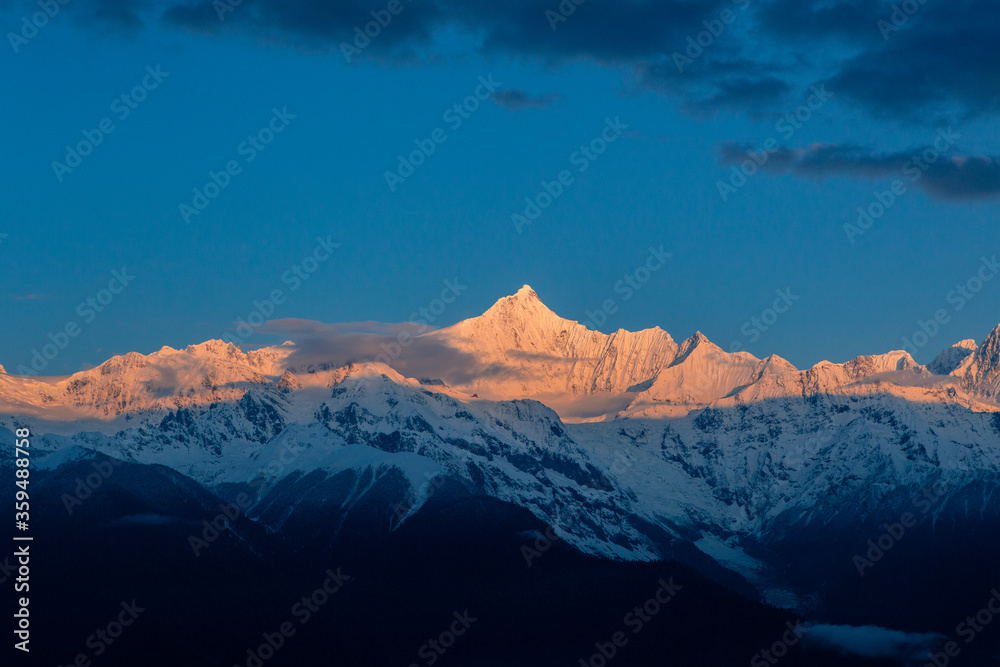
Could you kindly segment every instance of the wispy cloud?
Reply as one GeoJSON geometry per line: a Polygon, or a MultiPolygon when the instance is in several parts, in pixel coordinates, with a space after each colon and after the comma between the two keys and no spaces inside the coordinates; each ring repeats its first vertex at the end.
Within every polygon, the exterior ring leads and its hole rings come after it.
{"type": "Polygon", "coordinates": [[[561,95],[557,93],[550,93],[532,97],[524,91],[519,89],[507,89],[496,91],[492,97],[493,101],[499,106],[514,111],[531,108],[542,109],[546,109],[551,103],[561,99],[561,95]]]}
{"type": "Polygon", "coordinates": [[[317,365],[341,366],[351,363],[376,362],[385,363],[406,377],[440,379],[451,385],[461,385],[482,377],[492,377],[508,372],[503,368],[483,365],[471,354],[455,349],[439,338],[422,335],[430,330],[424,325],[409,323],[363,323],[331,324],[305,320],[275,320],[263,324],[260,331],[281,336],[294,342],[296,346],[289,359],[289,366],[299,369],[317,365]]]}

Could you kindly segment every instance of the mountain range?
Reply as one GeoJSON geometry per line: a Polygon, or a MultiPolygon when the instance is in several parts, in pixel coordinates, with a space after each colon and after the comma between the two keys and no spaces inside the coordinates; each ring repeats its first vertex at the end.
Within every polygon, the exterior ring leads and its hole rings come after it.
{"type": "MultiPolygon", "coordinates": [[[[604,334],[558,316],[526,285],[477,317],[418,335],[389,362],[316,353],[326,347],[293,342],[247,351],[218,340],[146,354],[129,353],[68,377],[27,377],[0,372],[0,441],[12,446],[15,428],[31,429],[38,486],[46,489],[42,512],[56,537],[117,546],[104,560],[121,558],[139,535],[193,556],[187,568],[165,564],[183,579],[203,576],[202,550],[258,577],[281,563],[317,567],[335,557],[363,568],[381,562],[380,577],[399,566],[389,554],[419,552],[428,571],[427,536],[444,545],[473,534],[478,556],[509,548],[514,558],[489,567],[519,579],[550,562],[613,579],[668,563],[723,606],[749,605],[742,617],[806,618],[814,627],[879,627],[912,638],[915,646],[953,635],[956,621],[977,610],[1000,580],[1000,324],[979,343],[961,340],[924,367],[901,350],[799,369],[775,354],[762,360],[745,352],[727,353],[700,333],[678,343],[662,328],[604,334]],[[427,352],[440,371],[429,377],[406,377],[406,356],[427,352]],[[217,548],[204,534],[219,507],[235,507],[239,517],[227,519],[217,548]],[[112,470],[91,485],[94,470],[112,470]]],[[[847,650],[850,664],[908,664],[915,659],[903,641],[885,653],[863,654],[851,646],[831,646],[818,629],[806,664],[833,664],[847,650]]],[[[998,641],[982,640],[973,647],[993,659],[998,641]]],[[[521,655],[510,662],[460,661],[451,664],[534,664],[521,655]]],[[[746,640],[763,649],[771,626],[746,640]]],[[[620,664],[648,664],[623,650],[620,664]]],[[[427,575],[444,587],[451,574],[427,575]]],[[[564,659],[556,651],[536,664],[564,659]]],[[[8,445],[0,464],[13,466],[8,445]]],[[[706,645],[689,655],[705,660],[706,645]]]]}

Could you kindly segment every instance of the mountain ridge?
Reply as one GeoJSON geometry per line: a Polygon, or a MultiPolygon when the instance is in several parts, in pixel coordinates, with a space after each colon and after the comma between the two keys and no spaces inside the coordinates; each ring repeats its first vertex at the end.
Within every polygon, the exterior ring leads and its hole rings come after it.
{"type": "Polygon", "coordinates": [[[299,363],[294,342],[245,352],[223,341],[116,356],[97,367],[67,377],[41,378],[0,375],[0,439],[13,441],[14,428],[30,425],[38,464],[58,471],[79,458],[66,448],[78,447],[141,466],[168,468],[223,498],[242,491],[253,499],[247,515],[274,533],[304,525],[311,539],[324,540],[333,517],[337,526],[373,523],[390,532],[414,519],[443,483],[524,509],[552,526],[558,538],[582,553],[624,562],[679,559],[713,578],[737,577],[771,604],[800,609],[813,605],[827,574],[794,558],[802,534],[827,546],[824,558],[849,565],[859,524],[870,531],[910,510],[910,496],[935,484],[947,489],[930,513],[936,530],[953,530],[955,540],[1000,526],[1000,417],[994,397],[1000,326],[946,375],[935,375],[904,351],[860,356],[841,364],[822,362],[802,371],[775,354],[761,360],[746,352],[727,353],[699,332],[678,344],[662,329],[604,334],[556,316],[526,287],[478,317],[422,336],[487,368],[511,360],[503,371],[463,382],[413,378],[380,361],[299,363]]]}
{"type": "MultiPolygon", "coordinates": [[[[678,405],[705,405],[740,394],[741,400],[758,400],[792,393],[859,391],[858,383],[870,379],[893,385],[891,374],[909,372],[922,378],[899,376],[913,394],[918,383],[952,382],[968,402],[992,406],[1000,394],[1000,324],[979,345],[966,339],[946,349],[925,367],[903,350],[860,356],[842,363],[822,361],[802,371],[776,354],[760,360],[747,352],[726,353],[699,331],[679,343],[659,326],[634,332],[621,329],[606,335],[550,311],[532,288],[526,284],[512,295],[500,298],[481,315],[415,337],[436,344],[458,358],[475,360],[476,371],[468,378],[443,378],[448,393],[494,400],[532,398],[551,405],[567,420],[613,419],[640,404],[642,416],[656,416],[649,406],[656,403],[664,413],[676,414],[678,405]]],[[[148,355],[132,352],[110,358],[97,367],[67,376],[43,377],[0,374],[0,410],[110,418],[133,412],[171,409],[239,398],[249,387],[279,384],[286,390],[319,367],[333,368],[339,363],[297,368],[294,341],[245,351],[231,343],[211,339],[179,350],[166,346],[148,355]]]]}

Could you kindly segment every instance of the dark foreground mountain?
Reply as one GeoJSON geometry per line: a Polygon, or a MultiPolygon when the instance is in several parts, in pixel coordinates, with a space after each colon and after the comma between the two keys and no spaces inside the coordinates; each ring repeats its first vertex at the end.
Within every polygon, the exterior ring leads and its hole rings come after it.
{"type": "MultiPolygon", "coordinates": [[[[393,532],[371,531],[360,525],[335,544],[323,546],[312,534],[316,524],[271,534],[238,517],[195,555],[190,536],[206,537],[204,530],[226,503],[166,468],[122,463],[96,494],[69,517],[57,498],[62,488],[110,460],[102,457],[38,475],[36,490],[44,500],[35,521],[45,529],[36,538],[32,574],[33,623],[32,664],[72,664],[81,653],[95,665],[225,665],[576,665],[607,652],[617,665],[741,665],[785,636],[798,617],[740,596],[679,562],[618,562],[584,555],[563,542],[543,537],[552,530],[521,508],[445,483],[414,519],[393,532]],[[119,634],[115,622],[129,621],[119,634]]],[[[851,659],[795,641],[781,661],[789,665],[873,665],[894,663],[851,659]]],[[[336,517],[316,521],[334,532],[336,517]]],[[[361,510],[385,514],[383,506],[361,510]]]]}

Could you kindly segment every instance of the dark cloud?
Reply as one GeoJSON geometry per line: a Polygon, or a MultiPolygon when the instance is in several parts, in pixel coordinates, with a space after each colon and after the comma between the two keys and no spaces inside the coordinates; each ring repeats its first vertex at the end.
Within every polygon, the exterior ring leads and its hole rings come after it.
{"type": "Polygon", "coordinates": [[[83,9],[79,20],[85,23],[100,23],[132,32],[139,30],[143,25],[142,15],[150,9],[150,3],[140,0],[105,0],[101,2],[94,2],[88,7],[83,9]]]}
{"type": "Polygon", "coordinates": [[[556,93],[543,94],[543,95],[532,97],[522,90],[518,89],[506,89],[496,91],[492,98],[495,103],[504,108],[514,111],[530,108],[544,109],[548,108],[549,104],[560,99],[560,95],[556,93]]]}
{"type": "Polygon", "coordinates": [[[774,0],[760,6],[757,15],[762,27],[781,40],[790,40],[797,43],[819,40],[842,40],[853,43],[876,43],[884,41],[878,27],[878,21],[891,14],[891,7],[885,2],[868,0],[774,0]]]}
{"type": "MultiPolygon", "coordinates": [[[[345,43],[352,50],[351,59],[370,59],[387,62],[435,61],[449,48],[445,41],[462,35],[479,54],[521,57],[541,61],[553,66],[583,60],[613,68],[648,63],[667,62],[672,68],[671,53],[685,49],[688,40],[706,31],[705,22],[716,22],[723,10],[733,11],[748,22],[750,0],[624,0],[617,2],[595,0],[576,7],[570,15],[558,14],[560,3],[554,0],[514,0],[503,3],[488,3],[469,0],[401,0],[403,9],[383,26],[372,25],[372,38],[357,33],[374,20],[372,11],[383,12],[386,5],[359,0],[242,0],[161,1],[153,10],[142,0],[76,0],[82,21],[103,13],[135,27],[160,22],[168,26],[217,37],[243,35],[300,50],[339,53],[345,43]]],[[[721,34],[697,61],[698,74],[688,77],[689,81],[704,80],[729,69],[715,61],[737,58],[743,48],[734,34],[721,34]]],[[[724,106],[741,94],[731,88],[752,85],[746,81],[721,81],[717,88],[699,92],[713,106],[724,106]]],[[[513,109],[544,105],[554,100],[551,96],[536,97],[512,95],[497,101],[513,109]]],[[[651,79],[646,89],[668,94],[673,87],[651,79]]],[[[764,72],[760,69],[745,74],[760,78],[764,72]]]]}
{"type": "Polygon", "coordinates": [[[429,43],[435,30],[444,20],[437,2],[412,3],[408,0],[401,0],[405,10],[395,15],[388,14],[384,5],[360,0],[293,0],[286,2],[275,0],[244,0],[238,5],[235,0],[197,0],[193,3],[176,3],[162,11],[161,20],[167,25],[209,35],[242,34],[264,39],[268,42],[307,51],[338,52],[342,43],[356,48],[350,59],[382,59],[393,57],[402,60],[410,59],[414,49],[429,43]],[[373,24],[369,31],[374,37],[363,33],[368,23],[373,24]]]}
{"type": "Polygon", "coordinates": [[[995,46],[1000,38],[1000,23],[995,20],[996,4],[990,0],[956,0],[946,3],[916,0],[906,4],[895,0],[772,0],[759,5],[757,16],[761,27],[781,51],[781,44],[792,44],[815,68],[820,80],[875,114],[922,124],[937,123],[939,116],[965,119],[994,112],[1000,104],[1000,91],[995,74],[1000,66],[1000,51],[995,46]],[[841,49],[830,43],[840,41],[841,49]]]}
{"type": "MultiPolygon", "coordinates": [[[[552,0],[513,0],[503,3],[489,3],[470,0],[400,0],[402,10],[388,18],[384,12],[388,3],[353,0],[74,0],[74,12],[83,20],[98,18],[142,25],[160,22],[205,33],[220,34],[237,30],[272,35],[283,32],[291,40],[298,38],[321,41],[329,50],[336,50],[342,41],[352,41],[354,29],[376,19],[372,12],[380,14],[384,24],[372,40],[372,48],[413,46],[449,29],[475,36],[482,51],[501,51],[518,55],[550,55],[560,58],[589,57],[607,60],[629,59],[662,54],[671,43],[703,28],[699,23],[730,4],[729,0],[621,0],[615,3],[596,0],[577,7],[573,13],[552,21],[546,12],[558,12],[559,2],[552,0]]],[[[26,1],[1,3],[29,8],[35,3],[26,1]]]]}
{"type": "MultiPolygon", "coordinates": [[[[689,109],[771,108],[793,85],[787,74],[775,75],[794,61],[798,75],[815,72],[816,80],[829,82],[831,87],[878,114],[902,115],[913,122],[934,121],[941,113],[969,117],[995,111],[1000,95],[995,74],[1000,68],[1000,51],[994,47],[1000,37],[1000,24],[986,19],[996,10],[989,1],[966,0],[945,4],[924,3],[914,16],[893,17],[893,3],[877,0],[813,1],[779,0],[755,3],[757,29],[748,34],[740,30],[740,20],[679,72],[671,55],[676,52],[686,53],[687,39],[703,30],[702,21],[712,19],[720,7],[699,6],[702,16],[691,21],[655,49],[615,50],[617,58],[649,56],[650,61],[659,63],[656,90],[684,95],[689,109]],[[863,49],[852,57],[844,48],[832,48],[817,39],[824,37],[839,38],[863,49]],[[715,89],[705,96],[696,84],[711,82],[715,89]]],[[[598,58],[607,57],[607,52],[585,51],[576,53],[598,58]]],[[[603,38],[600,31],[594,34],[595,45],[603,38]]]]}
{"type": "MultiPolygon", "coordinates": [[[[947,150],[941,151],[945,144],[943,139],[936,147],[932,145],[894,153],[876,153],[865,147],[849,145],[820,144],[798,149],[779,147],[767,153],[767,161],[758,169],[771,173],[787,173],[808,177],[845,176],[875,180],[898,178],[906,184],[913,183],[930,195],[940,199],[957,200],[980,199],[1000,195],[1000,157],[950,155],[947,150]]],[[[750,151],[762,156],[764,151],[755,151],[753,146],[732,142],[720,145],[720,161],[723,166],[739,164],[751,159],[750,151]]]]}
{"type": "Polygon", "coordinates": [[[552,0],[514,0],[502,3],[474,2],[467,0],[438,0],[460,28],[485,35],[482,41],[484,51],[547,57],[557,60],[587,58],[601,62],[618,63],[659,56],[681,46],[688,35],[704,29],[701,22],[729,4],[726,0],[623,0],[618,2],[592,1],[579,6],[565,21],[551,21],[545,13],[557,10],[559,3],[552,0]]]}
{"type": "MultiPolygon", "coordinates": [[[[370,54],[431,45],[434,36],[448,30],[475,36],[481,51],[550,58],[560,60],[584,57],[605,60],[622,60],[658,54],[673,40],[681,39],[727,0],[626,0],[615,3],[595,1],[579,7],[563,21],[550,21],[545,14],[559,6],[551,0],[514,0],[504,3],[473,2],[468,0],[402,0],[402,9],[371,39],[370,54]]],[[[352,42],[356,28],[373,20],[372,11],[383,12],[386,3],[373,3],[362,0],[245,0],[220,18],[216,0],[198,0],[193,3],[178,2],[166,7],[162,16],[167,23],[201,32],[220,33],[237,29],[275,36],[283,34],[288,39],[306,38],[313,46],[323,44],[331,51],[338,49],[341,42],[352,42]]]]}
{"type": "Polygon", "coordinates": [[[821,81],[873,114],[934,125],[940,117],[963,119],[989,114],[1000,108],[1000,92],[995,73],[1000,70],[999,28],[993,0],[914,1],[915,12],[907,15],[899,2],[876,0],[589,0],[562,16],[557,0],[512,0],[500,3],[471,0],[401,0],[402,11],[386,20],[385,4],[355,0],[235,0],[76,0],[66,8],[81,22],[115,23],[135,29],[153,22],[216,36],[243,34],[269,43],[336,54],[342,43],[353,44],[357,28],[375,21],[373,10],[385,23],[354,57],[383,61],[436,61],[454,49],[456,38],[481,55],[515,56],[555,65],[582,60],[613,68],[631,68],[637,89],[679,97],[688,111],[771,110],[791,92],[821,81]],[[676,54],[687,54],[691,59],[679,68],[676,54]],[[722,25],[721,16],[733,18],[722,25]]]}
{"type": "MultiPolygon", "coordinates": [[[[61,0],[59,10],[62,15],[71,17],[71,21],[78,26],[104,32],[134,33],[140,30],[162,9],[162,5],[155,0],[73,0],[69,2],[61,0]]],[[[0,11],[6,13],[3,22],[11,29],[15,25],[19,26],[14,30],[20,30],[21,16],[30,16],[40,10],[38,1],[20,0],[0,0],[0,11]]]]}
{"type": "MultiPolygon", "coordinates": [[[[964,118],[990,113],[1000,108],[1000,88],[996,74],[1000,67],[1000,49],[996,48],[1000,35],[1000,23],[996,19],[995,2],[976,0],[957,0],[949,3],[926,3],[904,22],[897,14],[896,23],[883,23],[898,28],[885,32],[885,39],[877,26],[872,26],[879,36],[878,42],[845,62],[827,81],[830,86],[878,113],[919,122],[930,120],[941,114],[964,118]]],[[[894,10],[887,6],[883,20],[890,21],[894,10]]]]}
{"type": "Polygon", "coordinates": [[[933,168],[927,173],[932,176],[924,185],[926,191],[944,198],[976,198],[991,197],[1000,194],[1000,157],[969,156],[951,158],[942,162],[937,168],[933,168]]]}
{"type": "Polygon", "coordinates": [[[683,101],[684,110],[694,115],[711,116],[720,111],[745,111],[756,117],[785,108],[796,87],[787,79],[791,72],[787,65],[746,58],[731,50],[722,48],[690,64],[669,60],[656,62],[648,61],[631,65],[629,87],[633,92],[652,91],[665,96],[679,96],[683,101]]]}
{"type": "Polygon", "coordinates": [[[763,107],[770,107],[784,99],[793,91],[793,86],[785,80],[772,76],[766,76],[761,78],[741,77],[730,77],[712,84],[714,91],[706,97],[688,102],[689,109],[694,112],[701,111],[709,112],[724,111],[752,110],[763,107]]]}

